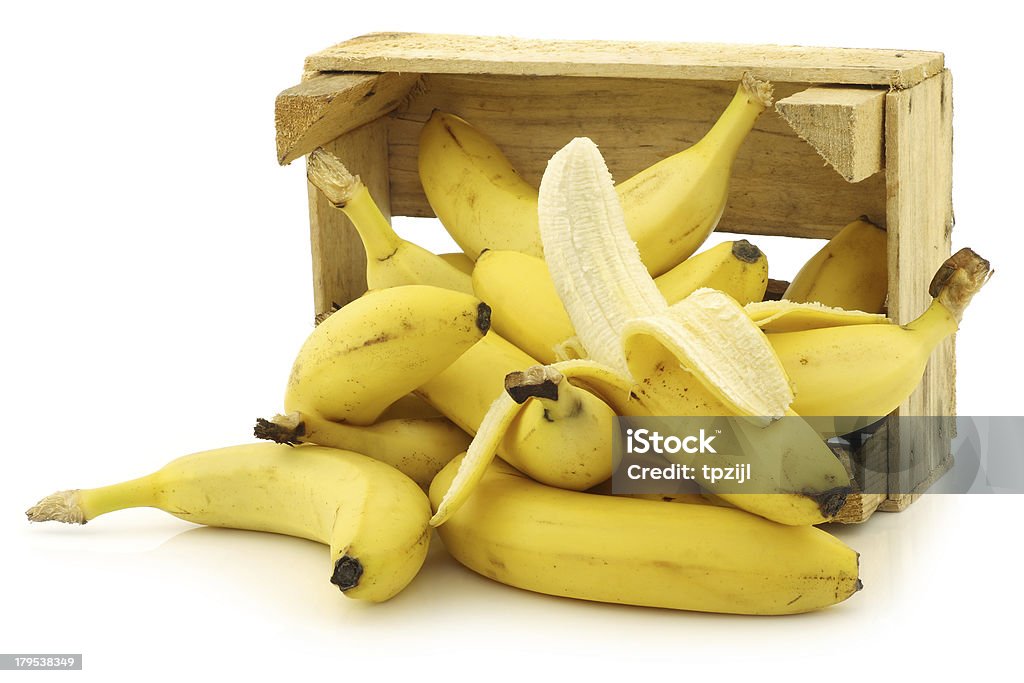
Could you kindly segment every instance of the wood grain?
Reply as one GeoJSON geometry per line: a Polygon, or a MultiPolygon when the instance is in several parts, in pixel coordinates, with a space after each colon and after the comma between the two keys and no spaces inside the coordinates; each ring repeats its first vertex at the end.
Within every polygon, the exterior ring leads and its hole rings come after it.
{"type": "Polygon", "coordinates": [[[539,40],[517,38],[413,33],[374,33],[349,40],[307,57],[306,69],[324,71],[385,71],[436,74],[502,74],[522,76],[569,76],[738,81],[745,70],[765,79],[801,83],[823,83],[881,85],[897,89],[910,87],[942,70],[945,58],[939,52],[801,46],[650,42],[539,40]]]}
{"type": "Polygon", "coordinates": [[[801,139],[807,141],[847,182],[859,182],[882,170],[884,163],[884,116],[886,91],[878,89],[827,87],[814,87],[794,94],[776,103],[776,110],[790,125],[801,139]]]}
{"type": "MultiPolygon", "coordinates": [[[[574,137],[586,134],[598,144],[618,182],[670,155],[688,147],[704,135],[725,108],[736,90],[736,82],[550,77],[434,75],[424,77],[422,90],[389,118],[389,161],[394,215],[434,216],[420,186],[417,171],[417,146],[420,129],[434,107],[455,113],[482,129],[496,141],[526,180],[537,185],[550,156],[574,137]]],[[[859,215],[867,215],[877,223],[885,225],[885,179],[881,174],[854,185],[845,181],[773,111],[765,112],[743,145],[733,168],[729,203],[718,229],[743,233],[828,238],[859,215]]],[[[775,83],[776,95],[784,97],[805,88],[801,84],[775,83]]]]}
{"type": "Polygon", "coordinates": [[[377,119],[398,107],[419,79],[416,75],[384,73],[380,74],[319,74],[283,91],[277,96],[275,104],[276,140],[278,163],[285,165],[353,129],[377,119]]]}
{"type": "MultiPolygon", "coordinates": [[[[317,315],[329,312],[336,306],[342,306],[366,291],[366,256],[357,232],[342,211],[331,204],[315,186],[308,182],[315,311],[317,315]]],[[[387,127],[385,118],[357,128],[324,145],[325,149],[340,158],[350,171],[359,175],[385,216],[390,216],[389,187],[387,172],[387,127]]]]}
{"type": "MultiPolygon", "coordinates": [[[[888,313],[901,325],[919,316],[931,302],[927,289],[935,271],[951,253],[952,207],[952,79],[948,70],[908,90],[889,93],[886,97],[886,160],[889,274],[888,313]]],[[[889,497],[879,508],[885,510],[904,509],[948,459],[954,421],[950,419],[896,420],[890,430],[889,467],[889,497]]],[[[953,339],[946,339],[933,353],[919,388],[897,409],[898,416],[951,416],[955,414],[955,368],[953,339]]]]}

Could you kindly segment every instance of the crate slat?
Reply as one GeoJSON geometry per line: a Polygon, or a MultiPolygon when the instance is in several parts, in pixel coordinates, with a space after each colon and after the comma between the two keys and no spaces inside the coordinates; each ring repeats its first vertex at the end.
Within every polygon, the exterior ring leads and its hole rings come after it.
{"type": "Polygon", "coordinates": [[[859,182],[882,170],[884,166],[884,127],[885,91],[880,89],[837,87],[813,87],[780,100],[776,104],[776,109],[802,139],[806,141],[848,182],[859,182]]]}
{"type": "Polygon", "coordinates": [[[521,38],[409,33],[373,33],[344,42],[307,57],[306,69],[318,71],[388,71],[414,73],[495,74],[593,77],[621,77],[635,79],[738,80],[745,70],[772,81],[881,85],[897,89],[910,87],[944,69],[943,55],[939,52],[793,46],[621,41],[538,40],[521,38]]]}
{"type": "MultiPolygon", "coordinates": [[[[919,316],[932,301],[927,289],[936,270],[950,254],[953,217],[951,202],[952,174],[952,79],[948,70],[908,90],[888,93],[886,103],[886,175],[889,188],[888,213],[888,243],[889,265],[888,315],[902,325],[919,316]]],[[[899,510],[910,504],[914,494],[948,462],[953,424],[951,420],[894,421],[890,434],[889,495],[881,510],[899,510]]],[[[941,343],[932,355],[920,386],[898,409],[899,416],[955,416],[954,346],[952,337],[941,343]]]]}
{"type": "Polygon", "coordinates": [[[280,93],[275,102],[276,140],[278,162],[283,165],[309,153],[316,148],[355,128],[375,120],[397,108],[419,80],[417,75],[383,73],[379,74],[318,74],[280,93]]]}

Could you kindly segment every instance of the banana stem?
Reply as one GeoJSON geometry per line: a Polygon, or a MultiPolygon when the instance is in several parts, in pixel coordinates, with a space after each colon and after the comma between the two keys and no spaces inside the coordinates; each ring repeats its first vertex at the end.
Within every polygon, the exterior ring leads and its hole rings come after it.
{"type": "Polygon", "coordinates": [[[308,180],[322,192],[333,205],[343,211],[356,228],[369,259],[382,261],[391,257],[403,241],[395,232],[374,201],[368,190],[358,177],[352,174],[336,156],[319,147],[309,155],[307,173],[308,180]]]}
{"type": "Polygon", "coordinates": [[[728,159],[734,158],[745,138],[752,128],[760,114],[772,105],[772,88],[769,83],[757,79],[748,74],[744,74],[743,79],[735,95],[726,109],[706,135],[693,146],[697,148],[706,148],[712,150],[712,156],[728,159]]]}
{"type": "Polygon", "coordinates": [[[528,398],[537,398],[544,407],[546,418],[551,421],[571,417],[580,411],[580,401],[571,394],[576,388],[567,382],[562,374],[553,367],[537,365],[520,372],[513,372],[506,376],[505,383],[506,392],[519,404],[525,403],[528,398]]]}
{"type": "Polygon", "coordinates": [[[99,516],[110,512],[133,507],[157,507],[157,490],[154,479],[155,475],[151,474],[139,478],[100,488],[62,491],[47,496],[25,513],[32,522],[53,521],[82,524],[99,516]]]}
{"type": "Polygon", "coordinates": [[[929,292],[949,313],[957,323],[961,320],[963,312],[973,297],[994,273],[989,262],[969,248],[963,248],[954,254],[941,265],[930,283],[929,292]]]}
{"type": "Polygon", "coordinates": [[[391,257],[400,246],[402,239],[397,235],[372,198],[367,188],[360,183],[349,202],[340,207],[353,224],[359,234],[369,259],[384,261],[391,257]]]}

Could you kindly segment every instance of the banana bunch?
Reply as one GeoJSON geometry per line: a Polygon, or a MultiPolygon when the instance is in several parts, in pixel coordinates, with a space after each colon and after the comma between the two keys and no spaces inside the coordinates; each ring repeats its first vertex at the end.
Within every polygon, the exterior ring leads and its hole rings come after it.
{"type": "MultiPolygon", "coordinates": [[[[823,428],[813,417],[887,415],[916,387],[934,345],[955,331],[965,306],[992,273],[987,262],[966,249],[945,262],[931,287],[935,302],[921,318],[901,328],[882,316],[886,284],[884,232],[864,219],[849,224],[804,267],[782,301],[764,301],[768,270],[762,253],[745,241],[719,244],[652,278],[616,187],[594,143],[578,137],[551,158],[538,193],[538,225],[543,257],[524,247],[489,249],[478,255],[472,274],[474,291],[491,304],[493,328],[545,364],[507,376],[513,386],[524,373],[537,380],[555,376],[603,397],[618,415],[736,416],[737,452],[755,471],[749,494],[717,487],[713,481],[700,481],[709,499],[667,496],[655,501],[597,494],[600,485],[584,493],[548,486],[496,456],[507,433],[509,406],[495,401],[483,417],[466,454],[448,464],[431,484],[432,520],[447,548],[464,565],[496,580],[533,591],[599,601],[748,614],[777,614],[815,609],[844,600],[859,588],[856,553],[812,525],[834,518],[851,489],[848,473],[823,441],[840,427],[841,418],[823,428]],[[662,538],[679,539],[666,550],[662,538]]],[[[702,456],[681,459],[694,466],[702,456]]]]}
{"type": "Polygon", "coordinates": [[[456,115],[436,110],[421,130],[418,169],[428,202],[463,252],[437,255],[398,236],[361,181],[334,155],[319,148],[308,156],[308,181],[351,221],[366,251],[369,292],[319,320],[294,359],[279,413],[257,420],[254,435],[266,441],[189,454],[148,475],[110,486],[55,492],[27,511],[29,519],[83,524],[108,512],[147,505],[198,524],[280,533],[318,541],[330,548],[330,581],[350,598],[387,601],[411,582],[424,562],[433,527],[457,562],[498,581],[535,592],[603,602],[752,615],[805,613],[841,602],[861,588],[858,553],[814,525],[834,519],[852,489],[849,475],[824,440],[891,412],[916,388],[933,349],[956,330],[965,307],[992,273],[988,262],[966,249],[944,263],[931,284],[932,304],[918,319],[900,327],[885,317],[887,274],[886,233],[863,217],[845,227],[802,267],[779,301],[766,301],[769,262],[760,249],[743,239],[700,249],[726,208],[730,170],[743,141],[771,100],[771,86],[746,75],[720,118],[700,141],[616,185],[593,141],[577,137],[552,156],[538,189],[522,179],[494,141],[456,115]],[[701,494],[610,496],[609,481],[619,464],[614,441],[618,416],[730,418],[737,433],[726,454],[680,454],[676,460],[697,470],[701,494]],[[742,458],[753,472],[747,493],[725,488],[696,465],[742,458]]]}

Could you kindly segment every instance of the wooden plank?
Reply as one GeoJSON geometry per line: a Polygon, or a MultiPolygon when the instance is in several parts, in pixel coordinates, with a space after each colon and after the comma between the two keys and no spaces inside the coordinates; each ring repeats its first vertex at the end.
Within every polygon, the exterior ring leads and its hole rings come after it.
{"type": "Polygon", "coordinates": [[[887,498],[888,489],[889,447],[888,429],[890,420],[886,421],[837,442],[832,442],[830,446],[849,473],[854,491],[848,498],[843,507],[837,515],[835,521],[846,524],[865,522],[887,498]]]}
{"type": "Polygon", "coordinates": [[[283,91],[276,97],[275,108],[277,155],[280,164],[287,164],[348,131],[375,120],[398,107],[418,80],[418,75],[386,73],[382,74],[319,74],[283,91]]]}
{"type": "MultiPolygon", "coordinates": [[[[434,216],[419,184],[416,158],[419,131],[434,107],[462,116],[495,139],[528,182],[537,184],[550,156],[575,136],[588,135],[599,145],[615,178],[620,181],[665,157],[687,148],[703,136],[734,96],[736,82],[547,77],[434,75],[424,77],[422,90],[389,117],[389,156],[393,213],[399,216],[434,216]]],[[[762,115],[734,163],[729,203],[719,228],[744,233],[828,238],[856,217],[864,215],[885,225],[885,178],[880,174],[854,185],[843,180],[772,110],[762,115]]],[[[803,84],[775,83],[776,97],[785,97],[805,88],[803,84]]]]}
{"type": "Polygon", "coordinates": [[[904,89],[942,71],[945,58],[938,52],[794,46],[651,42],[542,40],[500,37],[406,33],[378,33],[365,35],[334,46],[306,58],[306,69],[325,71],[389,71],[419,73],[533,75],[738,81],[745,70],[770,80],[804,83],[872,84],[904,89]]]}
{"type": "Polygon", "coordinates": [[[879,89],[828,87],[813,87],[778,101],[775,108],[800,137],[809,143],[847,182],[858,182],[880,171],[884,164],[884,116],[886,91],[879,89]]]}
{"type": "Polygon", "coordinates": [[[857,493],[849,495],[843,507],[832,521],[843,524],[858,524],[867,520],[879,507],[886,499],[886,493],[857,493]]]}
{"type": "Polygon", "coordinates": [[[953,454],[948,454],[944,460],[922,481],[911,492],[885,496],[887,497],[879,505],[877,510],[885,512],[899,512],[904,510],[926,493],[928,488],[943,475],[953,467],[953,454]]]}
{"type": "MultiPolygon", "coordinates": [[[[333,206],[312,184],[308,184],[315,312],[318,316],[350,301],[366,291],[366,255],[356,231],[342,211],[333,206]]],[[[387,128],[385,119],[378,120],[351,131],[324,145],[325,149],[338,156],[352,172],[359,175],[385,216],[390,216],[389,185],[387,174],[387,128]]]]}
{"type": "MultiPolygon", "coordinates": [[[[952,82],[950,72],[946,71],[908,90],[890,92],[886,97],[886,176],[888,189],[889,315],[902,325],[921,315],[932,300],[927,291],[934,272],[950,254],[952,222],[952,82]]],[[[941,470],[949,455],[953,419],[894,420],[890,432],[889,496],[882,509],[903,509],[937,471],[941,470]]],[[[897,410],[899,416],[950,416],[955,414],[955,371],[952,339],[947,339],[933,352],[920,386],[897,410]]]]}

